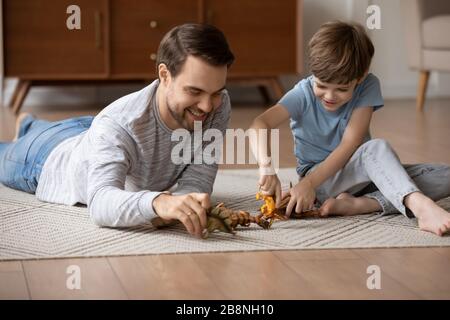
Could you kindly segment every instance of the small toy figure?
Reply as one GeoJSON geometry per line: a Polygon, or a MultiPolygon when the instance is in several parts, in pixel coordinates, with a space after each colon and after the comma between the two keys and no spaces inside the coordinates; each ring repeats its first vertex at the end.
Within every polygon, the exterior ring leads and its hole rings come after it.
{"type": "MultiPolygon", "coordinates": [[[[240,210],[238,211],[227,208],[223,203],[218,203],[215,207],[211,207],[207,212],[207,227],[202,236],[205,240],[209,235],[209,234],[217,230],[223,232],[235,234],[236,227],[239,226],[248,227],[252,223],[257,224],[264,229],[268,229],[271,224],[269,221],[259,216],[253,216],[248,212],[240,210]]],[[[151,220],[152,224],[157,228],[169,227],[178,223],[178,221],[167,222],[158,217],[151,220]]]]}
{"type": "MultiPolygon", "coordinates": [[[[213,232],[217,230],[222,232],[235,234],[237,226],[248,227],[253,223],[258,225],[264,229],[269,229],[275,220],[286,220],[285,212],[290,199],[290,195],[286,196],[281,202],[280,207],[276,209],[274,197],[265,195],[260,192],[256,194],[256,200],[263,200],[264,204],[260,208],[260,214],[256,216],[252,216],[249,212],[241,210],[234,210],[226,207],[224,203],[220,203],[215,206],[208,209],[207,212],[207,226],[202,236],[205,239],[213,232]]],[[[295,218],[320,217],[318,208],[298,214],[294,212],[291,214],[291,218],[295,218]]],[[[178,223],[178,221],[173,221],[167,222],[157,216],[150,222],[157,228],[169,227],[178,223]]]]}
{"type": "MultiPolygon", "coordinates": [[[[263,199],[264,203],[260,209],[261,213],[257,217],[268,222],[270,227],[275,220],[285,220],[286,218],[284,214],[285,213],[281,213],[282,210],[276,208],[275,203],[274,197],[272,196],[264,195],[260,192],[259,191],[256,195],[256,199],[259,200],[263,199]]],[[[286,207],[287,205],[288,201],[287,203],[286,201],[286,207]]]]}
{"type": "MultiPolygon", "coordinates": [[[[275,220],[284,220],[288,218],[285,215],[286,210],[290,199],[290,194],[286,195],[281,201],[279,208],[276,208],[274,196],[263,195],[260,191],[256,195],[256,199],[258,200],[262,199],[264,202],[260,209],[261,213],[258,217],[265,220],[269,222],[270,227],[275,220]]],[[[301,218],[309,218],[311,217],[316,218],[320,217],[320,210],[316,207],[311,210],[305,211],[299,214],[294,211],[291,214],[290,218],[298,219],[301,218]]],[[[289,187],[292,188],[292,182],[289,187]]]]}

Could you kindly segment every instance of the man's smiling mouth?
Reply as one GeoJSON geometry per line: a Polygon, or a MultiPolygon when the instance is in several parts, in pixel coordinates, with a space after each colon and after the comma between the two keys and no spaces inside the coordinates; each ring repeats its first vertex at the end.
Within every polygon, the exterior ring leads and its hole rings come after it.
{"type": "Polygon", "coordinates": [[[188,108],[187,111],[192,115],[195,120],[197,120],[201,121],[205,119],[207,115],[207,113],[197,110],[191,109],[193,108],[188,108]]]}

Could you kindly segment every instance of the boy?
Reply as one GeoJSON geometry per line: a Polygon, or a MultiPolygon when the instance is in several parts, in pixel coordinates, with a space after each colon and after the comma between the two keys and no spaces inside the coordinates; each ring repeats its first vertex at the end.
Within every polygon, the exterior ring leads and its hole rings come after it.
{"type": "MultiPolygon", "coordinates": [[[[374,52],[373,45],[361,25],[338,22],[323,24],[309,43],[309,62],[312,76],[302,80],[274,106],[256,118],[252,125],[252,129],[270,129],[276,127],[289,118],[295,143],[295,153],[297,160],[297,172],[300,178],[299,183],[289,190],[291,198],[286,210],[287,217],[294,210],[299,213],[312,209],[316,200],[322,205],[319,209],[321,216],[362,214],[379,211],[385,214],[400,212],[408,217],[417,217],[420,229],[442,235],[450,230],[450,213],[439,207],[434,201],[450,195],[450,167],[445,165],[420,164],[416,165],[402,165],[394,151],[386,141],[379,139],[370,140],[369,128],[372,112],[384,106],[378,79],[368,72],[374,52]]],[[[272,167],[266,152],[267,143],[257,135],[250,142],[260,168],[260,187],[264,194],[275,194],[278,205],[281,198],[281,184],[272,167]]]]}

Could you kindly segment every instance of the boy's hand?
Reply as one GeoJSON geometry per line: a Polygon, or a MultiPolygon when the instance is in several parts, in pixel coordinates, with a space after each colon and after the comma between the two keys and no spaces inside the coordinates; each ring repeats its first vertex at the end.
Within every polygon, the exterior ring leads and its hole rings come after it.
{"type": "Polygon", "coordinates": [[[280,204],[281,200],[281,184],[279,179],[276,174],[272,174],[274,175],[261,175],[259,180],[260,190],[263,195],[275,195],[276,207],[278,208],[280,204]]]}
{"type": "Polygon", "coordinates": [[[295,205],[295,212],[299,214],[306,211],[313,209],[316,197],[316,193],[313,187],[310,182],[307,178],[302,178],[299,183],[289,190],[291,197],[286,209],[286,216],[289,218],[295,205]]]}
{"type": "Polygon", "coordinates": [[[165,220],[171,220],[175,219],[181,221],[190,234],[201,238],[203,230],[207,227],[207,218],[206,211],[210,206],[210,199],[208,194],[204,193],[190,193],[183,195],[179,195],[161,194],[153,200],[153,207],[158,216],[165,220]]]}

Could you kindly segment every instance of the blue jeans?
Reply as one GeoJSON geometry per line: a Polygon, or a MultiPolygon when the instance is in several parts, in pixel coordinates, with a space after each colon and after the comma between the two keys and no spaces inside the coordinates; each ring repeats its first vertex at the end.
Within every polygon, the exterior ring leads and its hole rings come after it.
{"type": "Polygon", "coordinates": [[[0,142],[0,183],[11,188],[31,193],[35,193],[41,172],[45,162],[51,151],[60,143],[69,138],[80,134],[89,128],[93,120],[93,116],[86,116],[74,118],[53,122],[36,119],[30,115],[23,119],[21,123],[17,140],[12,142],[6,143],[0,142]]]}

